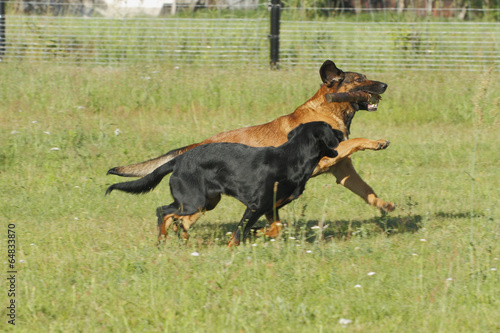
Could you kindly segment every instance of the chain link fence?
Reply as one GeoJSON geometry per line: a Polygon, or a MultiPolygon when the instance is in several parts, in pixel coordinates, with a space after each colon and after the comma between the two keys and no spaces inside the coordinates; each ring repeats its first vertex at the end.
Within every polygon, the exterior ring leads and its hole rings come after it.
{"type": "MultiPolygon", "coordinates": [[[[166,16],[154,17],[105,17],[101,15],[74,15],[75,11],[65,10],[63,14],[26,15],[22,12],[13,10],[5,16],[5,33],[3,61],[23,61],[74,64],[118,65],[142,62],[155,62],[178,66],[186,64],[209,66],[225,66],[232,64],[251,66],[269,66],[269,17],[266,10],[261,10],[259,15],[242,14],[242,18],[217,17],[211,18],[166,16]]],[[[347,68],[406,70],[451,70],[482,71],[492,67],[500,71],[500,22],[436,22],[429,20],[416,20],[412,22],[362,21],[352,16],[344,20],[325,16],[303,20],[284,15],[280,23],[280,68],[290,68],[295,66],[316,68],[324,59],[332,59],[347,68]]],[[[81,5],[79,13],[85,13],[89,7],[81,5]]]]}

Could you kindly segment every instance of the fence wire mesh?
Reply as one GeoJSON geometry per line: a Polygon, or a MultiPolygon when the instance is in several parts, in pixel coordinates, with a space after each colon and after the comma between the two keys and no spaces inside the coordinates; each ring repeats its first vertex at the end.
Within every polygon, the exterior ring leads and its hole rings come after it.
{"type": "Polygon", "coordinates": [[[494,66],[498,69],[500,65],[500,23],[434,23],[430,22],[404,23],[371,22],[367,23],[329,22],[286,22],[282,23],[281,64],[307,66],[318,65],[316,59],[330,56],[343,64],[370,69],[384,68],[399,69],[419,69],[482,70],[494,66]]]}
{"type": "MultiPolygon", "coordinates": [[[[225,66],[232,64],[255,66],[267,66],[269,62],[269,18],[181,18],[172,16],[143,18],[131,17],[124,18],[52,15],[26,15],[15,12],[5,16],[5,41],[3,61],[24,61],[81,64],[116,65],[143,62],[156,62],[180,66],[186,64],[194,64],[208,66],[225,66]]],[[[455,70],[480,71],[493,67],[500,71],[500,22],[348,22],[322,18],[317,20],[281,19],[280,44],[280,67],[287,68],[295,66],[316,68],[324,59],[332,59],[347,68],[376,69],[455,70]]]]}
{"type": "Polygon", "coordinates": [[[117,64],[144,61],[168,62],[174,64],[192,63],[214,65],[222,65],[227,62],[248,63],[266,63],[268,48],[266,36],[267,20],[197,19],[133,18],[120,19],[41,16],[13,16],[8,18],[6,58],[36,61],[47,61],[65,63],[117,64]]]}

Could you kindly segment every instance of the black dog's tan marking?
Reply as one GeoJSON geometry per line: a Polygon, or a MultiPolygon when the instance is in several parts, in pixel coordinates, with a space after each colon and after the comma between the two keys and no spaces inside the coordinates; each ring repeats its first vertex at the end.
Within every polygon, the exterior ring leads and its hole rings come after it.
{"type": "MultiPolygon", "coordinates": [[[[160,241],[164,238],[169,227],[175,219],[182,219],[181,226],[184,230],[183,236],[187,239],[187,230],[204,211],[213,209],[220,199],[222,193],[231,196],[245,204],[247,208],[239,224],[241,228],[246,221],[243,238],[247,236],[252,227],[263,214],[270,215],[302,194],[306,183],[321,159],[326,156],[332,158],[337,156],[335,149],[343,137],[343,133],[322,122],[313,122],[298,126],[288,134],[289,141],[278,147],[266,147],[258,148],[240,144],[228,143],[216,143],[199,146],[164,164],[146,176],[138,180],[111,185],[107,190],[106,195],[115,189],[131,193],[145,193],[155,188],[168,173],[173,172],[170,178],[170,187],[174,202],[167,206],[158,207],[157,212],[160,241]]],[[[240,245],[240,228],[233,233],[230,245],[240,245]]]]}
{"type": "MultiPolygon", "coordinates": [[[[361,73],[341,71],[332,61],[328,60],[323,63],[319,71],[323,84],[316,94],[292,113],[278,118],[265,124],[242,128],[218,134],[201,142],[173,150],[159,157],[140,163],[124,166],[115,167],[109,170],[108,174],[131,177],[143,177],[170,160],[200,145],[216,142],[225,142],[240,143],[255,147],[278,146],[285,142],[290,131],[303,123],[318,121],[323,121],[344,133],[344,139],[348,139],[352,119],[358,110],[376,111],[377,107],[377,101],[387,88],[387,84],[377,81],[369,80],[361,73]],[[346,98],[334,98],[352,94],[357,95],[358,92],[364,92],[372,96],[366,101],[358,101],[338,102],[346,98]]],[[[359,175],[354,168],[350,155],[358,151],[367,150],[380,150],[389,147],[389,140],[371,140],[363,138],[356,138],[342,141],[337,148],[338,156],[334,158],[324,157],[314,171],[313,177],[325,173],[333,174],[337,182],[361,197],[369,204],[385,212],[393,211],[396,207],[394,203],[385,201],[378,197],[373,190],[359,175]]],[[[267,216],[274,234],[277,229],[273,224],[279,223],[279,216],[272,215],[267,216]]]]}

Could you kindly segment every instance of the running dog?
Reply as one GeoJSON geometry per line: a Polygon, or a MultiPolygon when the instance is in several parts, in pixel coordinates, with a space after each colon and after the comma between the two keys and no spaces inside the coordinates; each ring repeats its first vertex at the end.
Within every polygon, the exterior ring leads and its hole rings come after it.
{"type": "MultiPolygon", "coordinates": [[[[157,208],[160,242],[174,220],[186,216],[190,217],[214,208],[214,202],[218,203],[223,193],[239,200],[247,207],[229,245],[240,245],[240,229],[246,221],[242,239],[247,237],[250,230],[260,217],[265,214],[270,215],[302,194],[307,181],[323,157],[333,158],[337,156],[335,149],[345,134],[324,122],[312,122],[300,125],[288,133],[288,141],[278,147],[255,147],[234,143],[213,143],[199,146],[180,155],[157,168],[153,172],[138,180],[111,185],[105,193],[108,194],[115,189],[136,194],[149,192],[155,188],[168,173],[173,172],[170,178],[170,187],[174,202],[170,205],[157,208]]],[[[183,230],[183,238],[188,239],[188,230],[192,224],[184,219],[180,226],[183,230]]]]}
{"type": "MultiPolygon", "coordinates": [[[[333,158],[325,157],[320,161],[313,173],[313,177],[325,173],[330,173],[334,175],[337,183],[342,185],[361,197],[369,204],[385,212],[393,211],[396,207],[394,203],[385,201],[376,196],[374,191],[358,174],[353,166],[350,155],[360,150],[379,150],[387,148],[390,142],[386,140],[371,140],[362,138],[348,139],[352,120],[358,110],[376,111],[380,97],[386,90],[387,84],[378,81],[368,80],[365,75],[354,72],[345,72],[339,69],[332,61],[328,60],[323,63],[319,71],[320,76],[323,83],[315,95],[289,115],[285,115],[265,124],[237,129],[226,132],[220,133],[199,143],[172,150],[162,156],[140,163],[124,166],[115,167],[109,170],[108,174],[130,177],[143,177],[174,158],[200,145],[217,142],[227,142],[244,144],[255,147],[278,146],[286,142],[288,133],[304,122],[324,121],[336,129],[342,131],[344,139],[337,148],[338,156],[333,158]],[[370,98],[345,99],[339,98],[350,94],[355,95],[363,94],[370,98]]],[[[280,229],[279,215],[265,215],[272,226],[265,232],[270,236],[276,236],[280,229]]],[[[191,216],[183,216],[182,219],[187,223],[193,223],[201,215],[197,213],[191,216]]],[[[215,207],[219,201],[213,201],[211,207],[215,207]]]]}

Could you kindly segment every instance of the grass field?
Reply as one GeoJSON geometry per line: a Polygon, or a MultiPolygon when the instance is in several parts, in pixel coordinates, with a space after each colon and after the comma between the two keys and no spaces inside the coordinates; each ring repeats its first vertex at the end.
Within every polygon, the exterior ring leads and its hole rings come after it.
{"type": "Polygon", "coordinates": [[[397,210],[384,216],[325,175],[310,180],[303,196],[280,211],[286,226],[279,240],[257,239],[230,252],[226,247],[228,236],[243,213],[244,206],[231,198],[224,198],[216,210],[208,213],[193,227],[187,245],[172,234],[164,248],[156,248],[155,207],[171,202],[167,180],[149,195],[133,196],[118,192],[104,198],[106,186],[124,179],[104,175],[110,167],[142,161],[225,130],[265,122],[292,111],[315,93],[320,83],[317,71],[274,71],[229,67],[225,69],[181,68],[146,66],[107,68],[36,66],[3,63],[0,73],[0,213],[4,263],[0,288],[2,304],[0,331],[13,330],[6,308],[14,298],[16,307],[15,331],[23,332],[496,332],[500,330],[499,225],[500,148],[499,131],[500,78],[498,73],[432,72],[367,72],[368,77],[390,84],[376,113],[359,112],[353,122],[351,136],[391,140],[391,146],[386,151],[357,153],[352,157],[359,173],[383,199],[397,202],[397,210]],[[7,240],[16,240],[14,297],[6,297],[10,288],[7,240]],[[320,234],[314,226],[321,222],[328,226],[320,234]]]}

